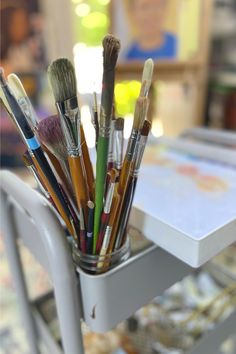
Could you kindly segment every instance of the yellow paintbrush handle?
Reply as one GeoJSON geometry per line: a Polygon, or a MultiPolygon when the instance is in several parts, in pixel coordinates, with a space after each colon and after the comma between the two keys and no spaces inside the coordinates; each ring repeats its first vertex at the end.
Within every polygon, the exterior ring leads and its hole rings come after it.
{"type": "Polygon", "coordinates": [[[84,177],[84,173],[83,160],[81,156],[69,156],[68,159],[69,165],[72,181],[74,187],[78,209],[82,208],[83,209],[85,221],[85,222],[87,226],[87,203],[89,199],[86,182],[84,177]]]}
{"type": "Polygon", "coordinates": [[[93,167],[91,162],[87,145],[85,138],[84,131],[82,125],[81,125],[80,129],[81,139],[81,143],[82,153],[84,161],[85,168],[87,180],[87,182],[89,190],[89,194],[90,200],[94,201],[94,178],[93,167]]]}
{"type": "Polygon", "coordinates": [[[37,170],[42,181],[46,187],[46,188],[51,196],[52,199],[55,204],[57,209],[64,221],[71,235],[74,235],[75,238],[77,238],[76,234],[75,236],[75,231],[71,224],[71,223],[64,210],[58,198],[51,185],[48,181],[41,169],[40,166],[34,156],[31,156],[34,164],[37,170]]]}

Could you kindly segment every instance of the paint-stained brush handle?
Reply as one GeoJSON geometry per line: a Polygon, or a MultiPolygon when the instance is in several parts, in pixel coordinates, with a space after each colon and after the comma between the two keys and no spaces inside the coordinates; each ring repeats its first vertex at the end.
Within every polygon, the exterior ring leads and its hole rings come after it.
{"type": "Polygon", "coordinates": [[[93,252],[95,255],[96,249],[96,244],[100,226],[100,221],[101,215],[103,208],[103,201],[105,189],[106,176],[107,172],[107,161],[108,151],[109,139],[105,137],[99,136],[97,150],[96,176],[95,197],[95,209],[94,224],[93,247],[93,252]]]}
{"type": "Polygon", "coordinates": [[[87,186],[84,177],[84,170],[83,161],[81,157],[79,156],[68,156],[68,159],[71,176],[75,192],[77,204],[78,204],[78,208],[82,208],[84,211],[85,225],[87,225],[87,212],[86,214],[87,206],[87,202],[89,198],[87,191],[87,186]]]}
{"type": "Polygon", "coordinates": [[[86,174],[88,187],[89,189],[89,194],[90,200],[94,200],[94,190],[95,186],[94,177],[93,168],[89,154],[89,152],[85,137],[84,131],[82,125],[80,127],[81,140],[81,144],[82,152],[84,163],[86,174]]]}

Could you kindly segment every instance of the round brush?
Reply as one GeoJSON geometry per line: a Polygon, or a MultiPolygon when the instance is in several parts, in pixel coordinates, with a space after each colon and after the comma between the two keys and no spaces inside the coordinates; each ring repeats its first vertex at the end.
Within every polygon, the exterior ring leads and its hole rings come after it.
{"type": "Polygon", "coordinates": [[[96,245],[100,224],[100,220],[103,207],[103,201],[105,190],[105,186],[107,171],[108,152],[112,114],[112,110],[114,91],[115,68],[120,48],[120,41],[112,35],[106,35],[103,40],[103,80],[102,84],[101,107],[100,111],[99,134],[97,146],[96,176],[95,193],[95,207],[93,251],[95,255],[96,249],[96,245]]]}
{"type": "Polygon", "coordinates": [[[38,124],[38,119],[36,113],[22,84],[20,79],[19,78],[16,74],[12,73],[13,74],[8,75],[7,79],[8,79],[9,86],[14,94],[29,123],[33,129],[36,129],[38,124]]]}
{"type": "Polygon", "coordinates": [[[146,60],[144,64],[142,76],[142,84],[145,82],[145,83],[146,84],[141,86],[140,94],[140,97],[147,97],[149,92],[149,91],[152,81],[154,67],[154,63],[152,59],[150,58],[146,60]]]}

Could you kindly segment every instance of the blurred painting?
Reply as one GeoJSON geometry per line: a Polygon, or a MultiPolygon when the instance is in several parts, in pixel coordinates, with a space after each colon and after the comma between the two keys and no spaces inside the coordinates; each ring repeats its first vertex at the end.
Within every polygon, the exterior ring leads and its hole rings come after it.
{"type": "Polygon", "coordinates": [[[150,57],[154,60],[171,60],[176,59],[178,51],[177,20],[177,0],[130,0],[112,1],[112,30],[121,40],[123,50],[121,53],[121,61],[125,62],[136,61],[143,61],[150,57]]]}
{"type": "Polygon", "coordinates": [[[143,61],[150,57],[154,60],[187,60],[196,58],[199,53],[200,43],[200,27],[202,16],[202,8],[203,0],[121,0],[119,1],[111,0],[111,31],[121,39],[122,47],[122,51],[119,60],[126,63],[134,61],[143,61]]]}
{"type": "Polygon", "coordinates": [[[0,60],[0,65],[4,67],[6,74],[13,72],[23,73],[36,72],[43,70],[47,64],[43,34],[43,20],[42,15],[39,10],[39,5],[38,0],[1,0],[0,5],[0,13],[1,19],[0,26],[1,30],[0,34],[1,38],[0,51],[1,55],[0,60]]]}

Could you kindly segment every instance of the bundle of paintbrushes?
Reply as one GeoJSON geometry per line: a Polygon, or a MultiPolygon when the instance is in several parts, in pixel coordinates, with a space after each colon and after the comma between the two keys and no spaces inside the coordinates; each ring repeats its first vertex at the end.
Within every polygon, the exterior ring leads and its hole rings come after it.
{"type": "Polygon", "coordinates": [[[134,195],[139,169],[151,124],[147,119],[148,101],[148,94],[152,79],[153,63],[151,59],[147,60],[144,65],[140,94],[136,101],[132,131],[123,157],[123,140],[124,118],[115,118],[114,97],[115,69],[121,42],[112,35],[107,35],[103,41],[103,75],[101,101],[100,109],[98,109],[96,93],[94,96],[93,122],[96,139],[96,180],[94,173],[84,133],[77,97],[77,91],[74,67],[68,59],[61,58],[52,62],[48,69],[48,78],[55,100],[57,114],[38,121],[36,114],[18,77],[14,74],[9,75],[7,82],[1,69],[1,100],[19,130],[28,150],[23,157],[23,161],[34,175],[44,195],[61,216],[74,239],[74,243],[82,254],[106,256],[120,249],[126,240],[126,229],[134,195]]]}

